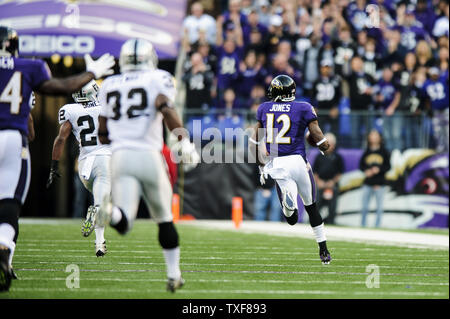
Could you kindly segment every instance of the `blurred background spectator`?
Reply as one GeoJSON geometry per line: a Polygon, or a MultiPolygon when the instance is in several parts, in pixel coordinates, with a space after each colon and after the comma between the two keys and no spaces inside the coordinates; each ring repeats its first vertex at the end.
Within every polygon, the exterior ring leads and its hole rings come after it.
{"type": "Polygon", "coordinates": [[[371,197],[375,195],[376,205],[376,216],[375,227],[380,227],[383,213],[383,203],[386,183],[385,174],[390,168],[390,154],[384,147],[384,143],[382,135],[377,130],[373,129],[369,133],[367,137],[367,147],[360,160],[359,166],[360,170],[364,172],[365,177],[362,188],[362,213],[361,226],[365,227],[367,215],[369,209],[371,197]]]}

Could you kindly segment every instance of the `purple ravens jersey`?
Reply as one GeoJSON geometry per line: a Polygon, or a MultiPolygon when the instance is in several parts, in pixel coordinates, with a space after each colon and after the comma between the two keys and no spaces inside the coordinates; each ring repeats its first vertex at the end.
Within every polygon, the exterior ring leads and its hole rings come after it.
{"type": "Polygon", "coordinates": [[[18,130],[27,136],[28,132],[28,118],[30,111],[30,98],[32,91],[38,88],[42,83],[50,78],[50,72],[45,62],[38,60],[33,60],[11,57],[0,56],[0,130],[9,129],[18,130]]]}
{"type": "Polygon", "coordinates": [[[290,102],[266,102],[260,105],[257,112],[257,119],[265,129],[266,133],[266,147],[271,156],[278,156],[297,155],[306,156],[304,138],[305,131],[311,121],[317,120],[317,115],[312,105],[306,102],[299,102],[294,101],[290,102]]]}

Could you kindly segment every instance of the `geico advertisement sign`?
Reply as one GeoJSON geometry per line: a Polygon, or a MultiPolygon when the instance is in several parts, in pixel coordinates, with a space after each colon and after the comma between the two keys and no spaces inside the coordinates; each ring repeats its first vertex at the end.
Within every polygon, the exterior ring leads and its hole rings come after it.
{"type": "Polygon", "coordinates": [[[57,52],[61,54],[79,54],[92,53],[95,48],[95,39],[91,36],[77,36],[63,35],[59,36],[41,35],[20,35],[20,44],[19,48],[21,53],[50,53],[57,52]]]}

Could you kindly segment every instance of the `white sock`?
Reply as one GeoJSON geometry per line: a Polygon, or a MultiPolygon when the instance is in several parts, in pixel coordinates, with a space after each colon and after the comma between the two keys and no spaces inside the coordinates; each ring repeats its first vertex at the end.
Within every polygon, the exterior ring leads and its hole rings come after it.
{"type": "Polygon", "coordinates": [[[110,224],[112,225],[116,225],[120,222],[122,218],[122,214],[119,208],[115,206],[113,206],[112,211],[111,220],[110,224]]]}
{"type": "Polygon", "coordinates": [[[312,226],[317,243],[321,242],[326,241],[326,238],[324,229],[324,225],[323,223],[317,226],[313,227],[312,226]]]}
{"type": "Polygon", "coordinates": [[[7,223],[4,223],[0,224],[0,245],[4,245],[12,251],[14,250],[15,246],[15,244],[13,240],[15,235],[15,231],[13,227],[9,224],[7,223]]]}
{"type": "Polygon", "coordinates": [[[100,244],[104,242],[105,241],[104,234],[105,227],[101,227],[97,226],[95,228],[96,240],[96,244],[100,244]]]}
{"type": "Polygon", "coordinates": [[[166,263],[167,269],[167,274],[168,278],[178,279],[181,277],[181,273],[179,265],[180,255],[180,249],[181,248],[178,247],[171,249],[163,249],[163,252],[166,263]]]}

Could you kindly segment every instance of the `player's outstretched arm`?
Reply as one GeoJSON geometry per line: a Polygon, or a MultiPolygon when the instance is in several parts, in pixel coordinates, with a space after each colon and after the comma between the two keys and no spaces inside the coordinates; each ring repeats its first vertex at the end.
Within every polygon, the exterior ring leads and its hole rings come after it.
{"type": "Polygon", "coordinates": [[[83,86],[93,79],[98,79],[104,76],[113,74],[114,72],[112,68],[115,64],[114,57],[107,53],[101,56],[99,59],[94,61],[89,55],[85,55],[86,72],[65,78],[52,78],[42,83],[36,90],[40,93],[53,95],[60,94],[70,94],[80,90],[83,86]]]}
{"type": "Polygon", "coordinates": [[[320,151],[324,152],[325,154],[328,152],[326,152],[329,148],[329,143],[324,136],[318,124],[318,120],[313,120],[308,124],[308,128],[311,135],[312,141],[316,144],[320,151]]]}
{"type": "Polygon", "coordinates": [[[54,95],[63,94],[70,94],[74,92],[78,91],[86,84],[90,81],[95,78],[93,73],[89,72],[83,72],[83,73],[65,78],[51,78],[50,80],[44,81],[36,91],[42,94],[54,95]]]}
{"type": "Polygon", "coordinates": [[[50,172],[46,187],[49,188],[55,179],[60,177],[60,174],[58,170],[58,165],[64,149],[65,143],[70,134],[72,130],[72,126],[70,122],[66,121],[61,125],[58,136],[55,139],[52,152],[52,159],[50,172]]]}

